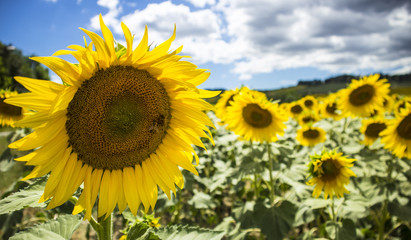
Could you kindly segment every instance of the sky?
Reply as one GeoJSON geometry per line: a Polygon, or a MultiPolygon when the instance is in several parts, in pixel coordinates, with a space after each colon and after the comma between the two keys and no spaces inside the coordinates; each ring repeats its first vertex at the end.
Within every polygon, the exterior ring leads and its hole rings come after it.
{"type": "MultiPolygon", "coordinates": [[[[124,22],[135,36],[135,47],[141,39],[147,24],[150,44],[158,45],[170,37],[176,24],[176,39],[173,43],[172,50],[184,45],[182,55],[191,57],[186,59],[199,67],[211,71],[211,76],[199,87],[210,89],[222,88],[231,89],[244,85],[254,89],[275,89],[295,85],[300,80],[324,79],[343,74],[362,76],[374,73],[403,74],[411,72],[411,2],[406,0],[253,0],[119,0],[0,0],[0,41],[6,44],[11,44],[22,50],[25,55],[49,56],[55,52],[73,44],[84,45],[84,33],[79,27],[94,31],[101,35],[98,19],[100,12],[106,24],[110,28],[118,42],[126,44],[120,23],[124,22]]],[[[49,72],[53,81],[60,81],[55,73],[49,72]]],[[[64,58],[75,63],[75,58],[64,58]]]]}

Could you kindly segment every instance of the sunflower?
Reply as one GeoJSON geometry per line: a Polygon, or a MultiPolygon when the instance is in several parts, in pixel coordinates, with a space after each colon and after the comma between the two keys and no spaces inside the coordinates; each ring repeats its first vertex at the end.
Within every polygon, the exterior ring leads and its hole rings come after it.
{"type": "Polygon", "coordinates": [[[383,108],[384,98],[388,96],[390,84],[386,83],[388,79],[379,79],[380,75],[375,73],[374,75],[366,76],[362,79],[358,80],[353,79],[351,84],[347,88],[340,91],[340,100],[341,108],[349,114],[353,116],[357,116],[364,117],[370,116],[376,108],[383,108]]]}
{"type": "Polygon", "coordinates": [[[226,113],[226,108],[229,106],[231,106],[231,101],[233,101],[234,96],[239,93],[240,90],[237,88],[234,90],[228,90],[221,94],[220,97],[215,106],[216,112],[215,112],[217,117],[221,120],[221,124],[224,124],[224,120],[226,113]]]}
{"type": "Polygon", "coordinates": [[[394,97],[389,95],[385,97],[383,103],[383,107],[385,112],[391,113],[393,112],[394,102],[394,97]]]}
{"type": "Polygon", "coordinates": [[[338,104],[337,97],[335,94],[330,94],[327,98],[326,97],[320,105],[320,112],[323,118],[331,118],[337,121],[343,118],[344,117],[343,113],[340,108],[338,104]]]}
{"type": "Polygon", "coordinates": [[[406,109],[410,107],[411,105],[411,97],[402,97],[404,98],[400,98],[394,105],[393,110],[395,115],[398,116],[403,109],[406,109]]]}
{"type": "Polygon", "coordinates": [[[298,117],[298,121],[301,126],[307,125],[308,124],[312,124],[320,120],[319,114],[317,112],[310,110],[304,110],[298,117]]]}
{"type": "Polygon", "coordinates": [[[226,115],[226,108],[230,106],[231,106],[231,102],[235,99],[233,98],[238,94],[249,94],[253,97],[257,97],[266,98],[266,95],[263,93],[258,91],[252,90],[245,86],[244,86],[240,89],[236,88],[235,90],[229,90],[224,92],[219,100],[216,105],[216,116],[221,120],[220,124],[224,124],[224,120],[226,115]]]}
{"type": "Polygon", "coordinates": [[[304,111],[304,107],[302,103],[299,101],[295,101],[288,104],[289,113],[295,118],[299,118],[297,117],[304,111]]]}
{"type": "Polygon", "coordinates": [[[9,126],[14,127],[15,122],[23,118],[24,114],[26,112],[24,108],[12,105],[5,102],[5,100],[12,96],[14,96],[18,94],[16,91],[2,90],[0,92],[0,126],[9,126]]]}
{"type": "Polygon", "coordinates": [[[85,210],[85,219],[90,219],[92,209],[98,196],[98,217],[108,217],[117,205],[121,213],[128,206],[133,214],[137,214],[140,204],[144,206],[146,212],[155,206],[159,187],[170,197],[170,190],[175,193],[176,187],[183,188],[184,180],[179,166],[198,175],[193,165],[193,155],[199,161],[192,144],[205,148],[199,137],[204,137],[212,141],[211,134],[207,126],[213,127],[213,124],[203,111],[213,107],[202,99],[215,96],[219,92],[209,92],[195,87],[207,79],[210,74],[188,62],[180,61],[182,56],[177,55],[183,47],[169,52],[170,45],[175,38],[175,28],[171,38],[149,51],[147,28],[139,45],[133,50],[133,36],[125,24],[121,23],[127,45],[116,52],[113,36],[100,15],[100,22],[103,38],[93,32],[82,29],[93,41],[84,47],[73,45],[69,46],[70,50],[60,50],[53,55],[71,54],[78,60],[79,64],[73,64],[54,56],[48,57],[33,57],[32,59],[46,65],[60,77],[64,84],[21,77],[15,79],[30,91],[6,100],[7,103],[31,109],[36,113],[19,122],[35,129],[35,131],[22,139],[10,144],[9,147],[24,150],[36,149],[31,153],[18,159],[36,167],[24,180],[39,177],[51,172],[40,202],[49,200],[48,210],[66,202],[84,181],[84,187],[72,213],[77,214],[85,210]]]}
{"type": "Polygon", "coordinates": [[[299,100],[301,101],[301,102],[305,107],[306,108],[311,110],[316,108],[318,104],[318,100],[313,96],[307,95],[309,96],[306,96],[299,100]]]}
{"type": "Polygon", "coordinates": [[[297,134],[296,139],[301,145],[305,146],[309,146],[311,147],[326,140],[326,134],[324,130],[322,128],[310,126],[307,125],[297,130],[297,134]]]}
{"type": "Polygon", "coordinates": [[[407,105],[408,107],[401,110],[397,117],[387,122],[387,128],[380,133],[381,139],[381,143],[384,143],[384,148],[389,149],[392,153],[401,158],[404,157],[411,159],[411,105],[407,105]]]}
{"type": "Polygon", "coordinates": [[[291,103],[283,102],[279,104],[279,108],[284,112],[287,112],[289,108],[289,104],[291,103]]]}
{"type": "Polygon", "coordinates": [[[308,165],[309,176],[310,178],[307,183],[308,186],[316,185],[312,194],[315,197],[319,197],[324,187],[324,198],[327,199],[329,195],[331,199],[335,194],[338,198],[343,197],[344,193],[349,193],[344,185],[348,184],[350,176],[356,176],[353,171],[348,168],[353,167],[353,162],[356,159],[349,159],[343,156],[342,157],[342,153],[338,153],[334,150],[335,151],[329,151],[323,150],[321,155],[310,156],[311,161],[308,165]]]}
{"type": "Polygon", "coordinates": [[[286,115],[280,110],[278,104],[269,102],[265,97],[266,96],[247,94],[245,93],[235,96],[231,106],[227,108],[227,112],[225,120],[228,125],[228,128],[238,135],[242,136],[244,140],[249,141],[249,140],[261,142],[265,141],[272,142],[277,140],[277,134],[282,135],[284,134],[285,125],[284,123],[287,119],[286,115]]]}
{"type": "Polygon", "coordinates": [[[364,119],[362,122],[362,128],[361,126],[360,131],[364,136],[364,140],[362,143],[367,146],[368,146],[372,145],[379,136],[380,132],[384,130],[387,127],[385,119],[381,117],[377,117],[377,118],[364,119]]]}

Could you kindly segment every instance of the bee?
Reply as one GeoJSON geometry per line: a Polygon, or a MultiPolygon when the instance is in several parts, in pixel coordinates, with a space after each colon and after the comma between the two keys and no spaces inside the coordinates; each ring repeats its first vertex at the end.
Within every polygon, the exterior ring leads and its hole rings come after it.
{"type": "Polygon", "coordinates": [[[154,119],[149,129],[149,132],[152,133],[157,132],[157,133],[159,132],[159,128],[163,127],[165,123],[165,116],[162,114],[161,114],[155,119],[154,119]]]}

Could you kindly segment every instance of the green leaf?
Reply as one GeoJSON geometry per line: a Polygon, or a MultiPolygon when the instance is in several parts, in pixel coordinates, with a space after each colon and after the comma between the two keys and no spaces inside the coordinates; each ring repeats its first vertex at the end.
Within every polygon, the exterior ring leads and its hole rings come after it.
{"type": "Polygon", "coordinates": [[[116,43],[115,51],[116,53],[116,57],[119,58],[127,52],[127,49],[121,44],[117,42],[116,43]]]}
{"type": "Polygon", "coordinates": [[[81,222],[81,218],[77,215],[63,215],[56,219],[57,220],[52,220],[48,222],[41,224],[27,230],[18,233],[11,237],[10,240],[37,240],[35,239],[42,240],[51,240],[70,239],[73,232],[77,229],[81,222]]]}
{"type": "Polygon", "coordinates": [[[38,202],[43,193],[46,182],[45,178],[42,179],[24,189],[10,195],[4,199],[0,200],[0,214],[10,213],[11,212],[22,209],[26,207],[44,207],[47,205],[44,203],[40,203],[38,202]]]}
{"type": "Polygon", "coordinates": [[[219,240],[223,238],[225,233],[223,232],[206,229],[201,228],[197,227],[185,226],[169,226],[163,228],[155,229],[155,233],[163,240],[204,240],[202,239],[211,240],[219,240]]]}
{"type": "Polygon", "coordinates": [[[212,209],[216,207],[216,204],[211,196],[205,193],[194,190],[194,196],[187,202],[192,206],[193,206],[197,209],[212,209]]]}
{"type": "Polygon", "coordinates": [[[342,223],[342,227],[343,228],[339,229],[339,239],[350,240],[355,240],[356,238],[356,228],[354,222],[350,219],[344,219],[342,223]]]}
{"type": "Polygon", "coordinates": [[[388,209],[389,213],[395,216],[396,216],[402,220],[407,221],[411,221],[411,207],[406,205],[400,205],[400,203],[396,200],[392,201],[394,202],[389,202],[388,205],[388,209]]]}
{"type": "Polygon", "coordinates": [[[153,231],[146,222],[138,222],[131,227],[127,234],[127,239],[131,239],[134,240],[136,239],[141,240],[158,240],[160,239],[153,231]]]}
{"type": "Polygon", "coordinates": [[[354,222],[350,219],[345,219],[341,222],[343,223],[339,222],[336,223],[332,221],[327,221],[326,224],[326,231],[329,236],[332,240],[336,238],[337,231],[338,233],[339,239],[350,240],[355,240],[356,238],[356,230],[354,222]]]}
{"type": "Polygon", "coordinates": [[[292,227],[297,209],[294,204],[288,201],[283,201],[280,206],[275,206],[268,208],[263,204],[261,202],[256,204],[254,209],[253,218],[255,223],[267,237],[269,239],[283,239],[287,234],[292,227]]]}
{"type": "Polygon", "coordinates": [[[337,223],[333,221],[330,220],[326,222],[325,227],[327,233],[331,240],[332,239],[336,239],[337,230],[338,232],[340,228],[340,226],[338,222],[337,223]]]}

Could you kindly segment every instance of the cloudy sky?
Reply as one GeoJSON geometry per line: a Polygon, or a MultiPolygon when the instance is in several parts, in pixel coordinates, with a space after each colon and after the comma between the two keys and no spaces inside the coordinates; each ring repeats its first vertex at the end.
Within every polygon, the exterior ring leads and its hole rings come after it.
{"type": "Polygon", "coordinates": [[[411,73],[411,2],[407,0],[269,0],[137,0],[0,0],[0,41],[6,44],[10,43],[23,50],[23,54],[49,55],[72,44],[83,44],[83,32],[77,28],[80,27],[99,32],[98,13],[102,14],[105,21],[119,42],[125,42],[120,24],[124,21],[139,42],[144,31],[144,25],[148,26],[150,42],[156,45],[169,38],[176,23],[177,33],[173,48],[184,45],[182,54],[192,56],[189,60],[202,68],[210,69],[211,77],[200,87],[205,88],[234,88],[243,85],[258,89],[273,89],[294,85],[299,80],[323,79],[345,73],[359,75],[365,75],[378,72],[392,74],[411,73]]]}

